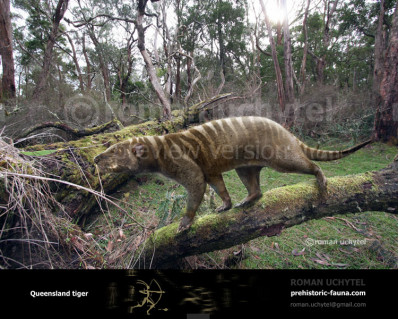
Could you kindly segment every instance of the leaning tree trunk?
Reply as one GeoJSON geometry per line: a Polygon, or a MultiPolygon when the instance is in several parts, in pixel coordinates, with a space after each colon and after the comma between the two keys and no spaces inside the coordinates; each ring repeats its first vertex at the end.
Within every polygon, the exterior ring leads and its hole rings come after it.
{"type": "Polygon", "coordinates": [[[162,105],[163,109],[163,114],[166,119],[171,119],[171,106],[169,101],[165,94],[156,74],[155,68],[152,62],[151,58],[146,49],[145,44],[145,29],[143,25],[143,20],[145,15],[145,11],[147,0],[138,0],[138,14],[137,21],[135,25],[137,30],[138,36],[138,47],[141,54],[144,60],[147,72],[151,83],[162,105]]]}
{"type": "Polygon", "coordinates": [[[207,215],[196,219],[191,228],[181,233],[176,233],[179,223],[174,223],[155,231],[147,241],[141,255],[143,259],[143,265],[148,268],[163,268],[173,267],[178,260],[183,257],[228,248],[251,240],[261,236],[273,236],[278,234],[284,229],[310,220],[338,214],[353,213],[369,210],[382,211],[397,214],[398,202],[398,176],[397,159],[389,167],[376,172],[369,172],[357,175],[338,177],[328,179],[328,193],[322,198],[314,183],[302,183],[273,189],[264,194],[262,199],[251,208],[243,209],[235,209],[228,212],[207,215]]]}

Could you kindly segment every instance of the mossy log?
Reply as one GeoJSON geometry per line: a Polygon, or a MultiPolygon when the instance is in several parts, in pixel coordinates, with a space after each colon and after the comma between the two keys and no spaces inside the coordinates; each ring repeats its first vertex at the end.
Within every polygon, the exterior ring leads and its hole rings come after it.
{"type": "Polygon", "coordinates": [[[121,124],[118,120],[114,119],[113,120],[98,126],[92,128],[80,129],[73,128],[62,122],[45,122],[34,126],[28,129],[21,133],[17,140],[19,140],[26,137],[36,131],[47,128],[56,128],[68,133],[74,137],[77,138],[88,136],[101,133],[111,128],[115,128],[119,129],[121,128],[121,124]]]}
{"type": "Polygon", "coordinates": [[[191,228],[181,233],[177,233],[178,223],[171,224],[156,231],[147,241],[141,254],[146,268],[165,268],[172,267],[180,258],[226,248],[239,244],[244,243],[261,236],[271,236],[279,234],[283,229],[314,219],[346,213],[355,213],[365,211],[383,211],[397,214],[398,204],[398,176],[397,159],[390,166],[379,171],[328,179],[328,193],[321,196],[315,183],[309,182],[273,189],[265,193],[261,199],[252,207],[245,209],[236,209],[218,214],[212,214],[197,218],[191,228]]]}

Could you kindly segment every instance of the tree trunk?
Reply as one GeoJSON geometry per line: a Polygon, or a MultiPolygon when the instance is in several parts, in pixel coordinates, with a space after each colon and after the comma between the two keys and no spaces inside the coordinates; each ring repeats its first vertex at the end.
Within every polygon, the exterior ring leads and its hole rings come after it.
{"type": "Polygon", "coordinates": [[[67,37],[72,49],[72,57],[75,64],[75,66],[77,73],[79,81],[79,87],[82,93],[84,92],[84,85],[83,78],[78,60],[76,53],[75,47],[72,39],[67,32],[64,32],[65,36],[67,37]]]}
{"type": "Polygon", "coordinates": [[[325,7],[325,11],[324,15],[326,20],[325,19],[323,34],[322,52],[321,56],[318,57],[312,53],[312,57],[315,58],[316,64],[316,75],[318,84],[322,85],[324,82],[324,72],[326,65],[326,60],[328,47],[330,43],[331,37],[330,31],[332,26],[331,21],[334,14],[337,8],[338,0],[334,0],[332,7],[330,7],[330,1],[327,1],[325,7]]]}
{"type": "MultiPolygon", "coordinates": [[[[176,63],[176,85],[175,89],[174,98],[178,104],[179,102],[180,104],[181,96],[181,55],[179,54],[175,54],[174,56],[176,63]]],[[[175,35],[177,44],[181,49],[181,46],[179,38],[179,34],[181,26],[181,2],[180,0],[176,0],[176,4],[175,6],[177,18],[176,35],[175,35]]]]}
{"type": "Polygon", "coordinates": [[[99,60],[99,62],[104,82],[105,96],[108,103],[111,99],[110,77],[108,67],[105,61],[104,55],[103,52],[102,47],[96,36],[94,32],[94,28],[93,26],[89,32],[89,35],[95,47],[99,60]]]}
{"type": "Polygon", "coordinates": [[[145,46],[145,29],[143,26],[143,19],[145,15],[145,11],[147,0],[138,0],[138,15],[136,25],[137,30],[138,34],[138,47],[141,54],[144,60],[147,72],[151,83],[163,107],[163,116],[167,119],[171,119],[171,105],[162,88],[157,77],[155,69],[153,64],[151,58],[148,53],[145,46]]]}
{"type": "Polygon", "coordinates": [[[86,64],[86,70],[87,82],[86,87],[87,91],[91,91],[92,81],[91,67],[87,52],[85,42],[85,34],[83,34],[82,41],[82,46],[83,54],[85,58],[86,64]]]}
{"type": "Polygon", "coordinates": [[[128,41],[127,46],[127,59],[128,63],[127,70],[126,74],[121,74],[120,81],[120,87],[122,104],[124,107],[127,103],[127,88],[128,84],[133,68],[133,64],[132,47],[134,42],[133,38],[133,34],[132,34],[128,41]]]}
{"type": "Polygon", "coordinates": [[[267,27],[269,40],[272,52],[272,57],[273,59],[276,76],[277,88],[279,104],[282,112],[284,113],[285,111],[285,101],[284,92],[283,81],[280,67],[278,61],[276,48],[272,33],[272,31],[263,0],[259,0],[264,16],[266,27],[267,27]]]}
{"type": "MultiPolygon", "coordinates": [[[[196,84],[201,78],[201,74],[197,67],[196,68],[195,61],[193,55],[193,50],[191,53],[192,55],[190,56],[186,55],[187,58],[191,61],[190,66],[190,74],[191,72],[191,67],[192,69],[193,67],[197,74],[196,78],[195,78],[192,82],[190,78],[190,85],[188,88],[187,93],[184,99],[184,104],[187,109],[188,105],[188,102],[192,95],[194,91],[194,88],[196,84]]],[[[181,51],[180,54],[184,55],[181,51]]]]}
{"type": "Polygon", "coordinates": [[[379,103],[378,98],[380,94],[380,88],[382,80],[384,67],[384,56],[385,42],[386,42],[385,38],[384,25],[385,5],[385,1],[381,0],[380,5],[380,10],[379,14],[377,27],[375,35],[374,56],[373,80],[372,89],[372,97],[373,103],[379,103]]]}
{"type": "Polygon", "coordinates": [[[220,9],[220,0],[218,1],[217,12],[218,16],[217,25],[218,36],[219,48],[219,61],[221,69],[224,75],[226,75],[225,57],[225,53],[224,38],[222,27],[222,19],[221,17],[222,13],[220,9]]]}
{"type": "MultiPolygon", "coordinates": [[[[192,59],[190,58],[186,58],[187,77],[187,87],[191,87],[192,82],[191,67],[192,59]]],[[[193,54],[193,52],[189,52],[186,57],[189,56],[191,57],[193,54]]]]}
{"type": "Polygon", "coordinates": [[[3,73],[1,83],[0,101],[5,100],[16,98],[15,75],[13,52],[12,29],[10,11],[10,0],[0,0],[0,53],[2,61],[2,71],[3,73]]]}
{"type": "Polygon", "coordinates": [[[181,98],[181,69],[180,71],[181,65],[181,56],[179,55],[175,55],[176,65],[176,82],[175,95],[175,99],[177,103],[179,103],[181,98]]]}
{"type": "Polygon", "coordinates": [[[180,258],[212,251],[224,249],[247,242],[260,236],[273,236],[278,234],[284,229],[314,219],[340,214],[370,210],[383,211],[397,214],[398,204],[398,178],[397,159],[390,166],[380,171],[348,176],[329,178],[328,194],[321,198],[316,185],[305,183],[283,187],[271,190],[264,194],[262,199],[252,207],[245,209],[235,209],[231,211],[197,218],[189,230],[176,234],[178,223],[174,223],[157,230],[147,241],[141,254],[146,268],[164,268],[173,267],[180,258]]]}
{"type": "Polygon", "coordinates": [[[374,139],[376,140],[387,141],[393,139],[397,142],[398,108],[398,29],[398,22],[397,3],[396,6],[393,18],[388,48],[385,55],[385,59],[382,71],[382,78],[380,86],[377,111],[376,114],[374,126],[374,139]]]}
{"type": "Polygon", "coordinates": [[[58,35],[59,27],[61,21],[67,9],[69,0],[59,0],[53,17],[53,23],[51,31],[49,35],[44,54],[43,61],[43,66],[39,77],[39,81],[36,86],[32,96],[33,100],[41,100],[42,96],[45,91],[48,79],[50,72],[50,68],[52,63],[53,49],[58,35]]]}
{"type": "Polygon", "coordinates": [[[305,91],[306,79],[306,68],[308,49],[308,43],[307,24],[307,20],[309,9],[310,4],[310,0],[307,0],[307,5],[305,11],[303,23],[302,27],[304,38],[304,44],[303,55],[300,72],[300,77],[299,75],[300,81],[300,93],[301,97],[303,95],[305,91]]]}
{"type": "Polygon", "coordinates": [[[293,79],[294,72],[292,62],[291,42],[289,26],[288,19],[288,13],[286,0],[282,0],[281,4],[285,14],[283,23],[284,39],[284,54],[285,76],[285,94],[286,100],[291,106],[289,107],[288,114],[286,114],[286,124],[289,128],[293,125],[294,119],[294,109],[293,105],[295,101],[295,97],[293,79]]]}

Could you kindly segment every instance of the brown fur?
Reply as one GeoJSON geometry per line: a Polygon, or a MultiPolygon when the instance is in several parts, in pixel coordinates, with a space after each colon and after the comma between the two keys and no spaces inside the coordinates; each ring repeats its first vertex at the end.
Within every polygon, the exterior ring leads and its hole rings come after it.
{"type": "Polygon", "coordinates": [[[179,231],[186,229],[192,224],[196,212],[203,198],[207,183],[211,185],[223,201],[223,205],[216,210],[220,212],[230,209],[232,205],[230,197],[227,191],[221,173],[234,169],[248,191],[248,196],[236,206],[240,207],[249,205],[262,196],[260,188],[259,177],[261,168],[266,166],[271,167],[281,172],[302,173],[315,175],[321,192],[326,191],[327,181],[321,169],[310,160],[330,161],[344,157],[369,143],[368,141],[345,151],[324,151],[310,148],[276,122],[263,117],[239,117],[216,120],[194,127],[182,132],[158,136],[137,137],[114,145],[95,158],[95,162],[102,171],[115,173],[124,172],[138,173],[147,172],[157,172],[175,180],[187,189],[188,196],[186,212],[180,224],[179,231]]]}

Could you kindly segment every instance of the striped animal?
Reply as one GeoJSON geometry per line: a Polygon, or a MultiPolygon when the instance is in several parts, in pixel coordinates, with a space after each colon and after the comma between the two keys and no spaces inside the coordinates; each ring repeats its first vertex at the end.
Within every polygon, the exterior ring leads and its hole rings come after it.
{"type": "Polygon", "coordinates": [[[242,207],[251,204],[262,196],[260,186],[259,179],[261,168],[267,166],[281,172],[300,173],[315,175],[321,192],[325,192],[327,185],[326,178],[319,166],[311,161],[329,161],[339,159],[352,153],[369,143],[368,141],[349,149],[342,151],[327,151],[314,149],[307,146],[279,124],[269,119],[261,117],[238,117],[215,120],[183,131],[162,136],[151,136],[137,137],[115,144],[93,159],[101,171],[118,173],[123,172],[139,173],[146,172],[157,172],[175,180],[187,189],[188,196],[186,210],[179,227],[179,231],[189,228],[193,222],[197,210],[203,198],[207,183],[213,187],[224,203],[216,210],[220,212],[228,210],[232,207],[232,203],[224,183],[222,173],[234,169],[245,186],[248,192],[248,196],[235,206],[242,207]]]}

